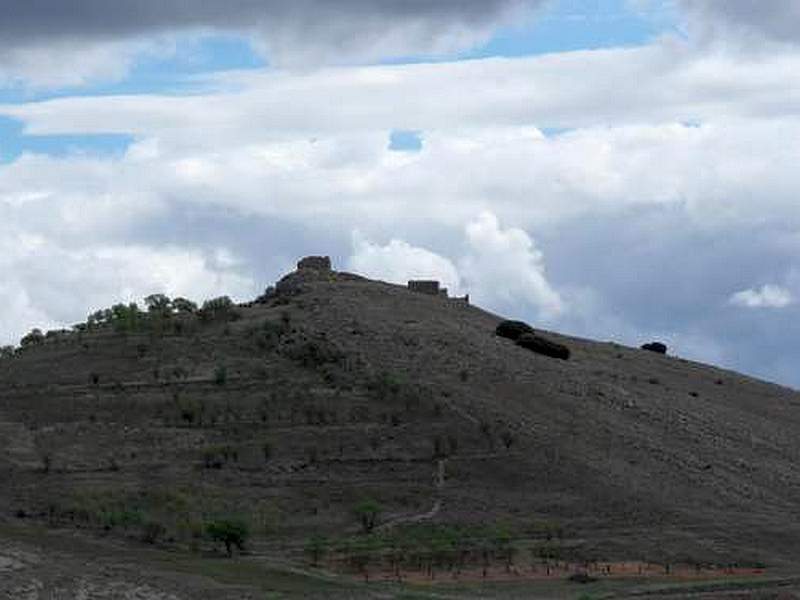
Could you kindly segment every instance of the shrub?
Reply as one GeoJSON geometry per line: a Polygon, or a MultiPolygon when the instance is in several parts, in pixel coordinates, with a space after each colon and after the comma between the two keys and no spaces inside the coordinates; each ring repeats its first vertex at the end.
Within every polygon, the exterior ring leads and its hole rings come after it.
{"type": "Polygon", "coordinates": [[[261,447],[264,460],[265,463],[270,461],[273,455],[273,447],[270,441],[263,442],[261,447]]]}
{"type": "Polygon", "coordinates": [[[354,509],[354,513],[361,525],[364,533],[370,533],[376,525],[382,511],[382,507],[377,501],[369,499],[361,502],[354,509]]]}
{"type": "Polygon", "coordinates": [[[166,534],[166,527],[160,522],[151,519],[142,523],[141,530],[141,538],[144,543],[151,544],[155,544],[160,538],[166,534]]]}
{"type": "Polygon", "coordinates": [[[207,534],[212,541],[224,544],[228,557],[232,556],[232,551],[234,546],[242,552],[244,544],[249,536],[249,529],[247,525],[244,521],[237,519],[219,519],[207,523],[205,528],[207,534]]]}
{"type": "Polygon", "coordinates": [[[516,341],[516,345],[536,353],[553,358],[564,360],[570,359],[570,350],[565,346],[538,335],[530,333],[526,333],[519,336],[516,341]]]}
{"type": "Polygon", "coordinates": [[[289,358],[298,362],[304,367],[309,368],[318,368],[327,364],[331,364],[340,362],[342,358],[342,353],[332,344],[323,340],[308,340],[287,349],[286,353],[289,358]]]}
{"type": "Polygon", "coordinates": [[[30,333],[23,337],[20,342],[20,346],[24,348],[32,346],[36,346],[44,343],[45,337],[43,333],[40,329],[33,329],[30,333]]]}
{"type": "Polygon", "coordinates": [[[522,335],[528,333],[533,333],[533,328],[521,321],[507,320],[500,323],[495,330],[496,336],[504,337],[513,340],[517,340],[522,335]]]}
{"type": "Polygon", "coordinates": [[[587,572],[579,572],[571,575],[568,578],[569,581],[574,583],[585,584],[592,583],[598,580],[594,577],[590,576],[587,572]]]}
{"type": "Polygon", "coordinates": [[[268,351],[274,350],[279,345],[281,338],[287,331],[287,326],[283,323],[279,323],[269,320],[265,320],[260,329],[255,329],[253,332],[256,344],[261,350],[268,351]]]}
{"type": "Polygon", "coordinates": [[[217,321],[224,321],[233,320],[236,316],[234,303],[227,295],[222,297],[211,299],[204,302],[198,313],[201,319],[206,322],[217,321]]]}
{"type": "Polygon", "coordinates": [[[214,375],[214,381],[217,385],[222,386],[227,383],[227,367],[223,365],[218,365],[215,370],[214,375]]]}
{"type": "Polygon", "coordinates": [[[391,373],[383,372],[373,381],[368,384],[370,390],[374,395],[376,399],[382,402],[392,400],[398,397],[402,390],[403,384],[400,378],[391,373]]]}
{"type": "Polygon", "coordinates": [[[317,567],[319,566],[320,562],[327,552],[329,544],[328,539],[320,535],[316,535],[308,540],[305,550],[311,561],[312,566],[317,567]]]}
{"type": "Polygon", "coordinates": [[[641,346],[641,349],[653,352],[660,354],[666,354],[668,349],[666,345],[660,342],[650,342],[652,343],[647,343],[641,346]]]}
{"type": "Polygon", "coordinates": [[[204,468],[209,469],[221,469],[223,465],[227,464],[229,461],[238,462],[239,454],[237,449],[228,445],[214,445],[206,448],[203,453],[204,468]]]}
{"type": "Polygon", "coordinates": [[[444,458],[448,455],[447,447],[446,442],[444,437],[439,435],[433,436],[433,458],[437,459],[444,458]]]}

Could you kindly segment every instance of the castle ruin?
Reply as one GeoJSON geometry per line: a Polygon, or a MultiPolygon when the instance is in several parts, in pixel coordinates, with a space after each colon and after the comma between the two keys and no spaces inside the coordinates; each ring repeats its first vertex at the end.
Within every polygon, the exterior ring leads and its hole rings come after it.
{"type": "Polygon", "coordinates": [[[332,264],[329,256],[307,256],[298,261],[297,266],[297,271],[311,270],[327,272],[332,271],[332,264]]]}
{"type": "Polygon", "coordinates": [[[412,280],[408,282],[408,289],[413,292],[436,296],[448,297],[448,289],[440,287],[440,282],[435,280],[412,280]]]}
{"type": "Polygon", "coordinates": [[[440,297],[469,304],[469,296],[450,298],[448,294],[448,289],[441,287],[440,282],[436,280],[410,280],[407,285],[408,289],[413,292],[428,295],[440,297]]]}

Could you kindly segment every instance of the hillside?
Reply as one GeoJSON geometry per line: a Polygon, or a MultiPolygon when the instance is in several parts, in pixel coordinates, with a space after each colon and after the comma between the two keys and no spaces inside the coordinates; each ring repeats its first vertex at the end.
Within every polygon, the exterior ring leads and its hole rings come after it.
{"type": "MultiPolygon", "coordinates": [[[[558,360],[530,352],[494,334],[501,318],[464,302],[322,269],[305,268],[288,276],[260,300],[205,318],[191,314],[166,316],[146,328],[121,331],[102,325],[46,339],[0,361],[0,524],[25,530],[80,531],[119,543],[203,554],[215,551],[205,532],[209,519],[237,518],[246,522],[251,534],[246,546],[250,555],[307,565],[310,540],[325,535],[325,549],[312,561],[332,572],[378,571],[392,560],[386,547],[373,547],[366,559],[345,544],[357,539],[450,527],[469,541],[452,543],[452,553],[467,566],[527,565],[533,560],[574,565],[594,563],[648,563],[664,567],[715,565],[791,570],[800,551],[800,435],[800,393],[726,371],[653,352],[542,332],[570,348],[570,360],[558,360]],[[372,535],[362,533],[365,504],[376,506],[372,535]],[[481,548],[484,538],[494,540],[490,559],[481,548]]],[[[447,561],[428,554],[408,571],[434,561],[443,570],[447,561]]]]}

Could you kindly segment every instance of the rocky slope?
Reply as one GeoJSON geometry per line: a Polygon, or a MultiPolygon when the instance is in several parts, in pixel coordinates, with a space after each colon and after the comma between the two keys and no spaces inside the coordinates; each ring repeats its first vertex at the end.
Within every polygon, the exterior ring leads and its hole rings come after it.
{"type": "Polygon", "coordinates": [[[476,528],[502,523],[517,545],[546,536],[571,560],[644,560],[656,562],[790,565],[800,553],[799,503],[800,393],[729,372],[648,351],[539,332],[571,349],[569,361],[538,355],[494,334],[501,318],[465,303],[318,268],[305,268],[287,277],[265,297],[222,318],[172,317],[147,330],[119,332],[105,326],[48,340],[0,362],[0,515],[9,523],[48,524],[198,551],[209,550],[203,523],[232,515],[248,521],[251,552],[287,552],[300,560],[303,544],[313,535],[346,536],[359,531],[352,510],[367,498],[382,507],[376,528],[390,531],[409,523],[454,524],[476,528]]]}

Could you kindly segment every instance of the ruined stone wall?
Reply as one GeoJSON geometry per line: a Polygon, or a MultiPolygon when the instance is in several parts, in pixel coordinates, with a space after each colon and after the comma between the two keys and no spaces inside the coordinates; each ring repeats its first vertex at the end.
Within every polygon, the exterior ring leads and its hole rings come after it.
{"type": "Polygon", "coordinates": [[[332,264],[329,256],[309,256],[301,259],[297,264],[297,270],[307,270],[328,271],[332,271],[332,264]]]}
{"type": "Polygon", "coordinates": [[[438,281],[430,280],[413,280],[408,282],[408,289],[413,292],[426,294],[435,296],[440,295],[440,285],[438,281]]]}

